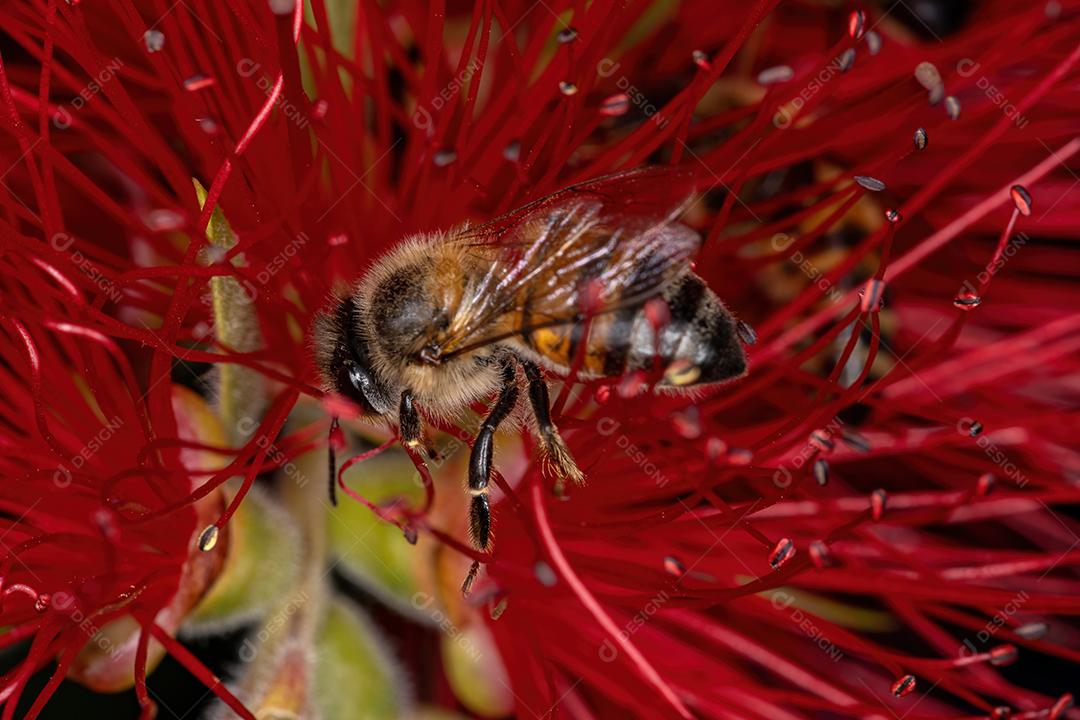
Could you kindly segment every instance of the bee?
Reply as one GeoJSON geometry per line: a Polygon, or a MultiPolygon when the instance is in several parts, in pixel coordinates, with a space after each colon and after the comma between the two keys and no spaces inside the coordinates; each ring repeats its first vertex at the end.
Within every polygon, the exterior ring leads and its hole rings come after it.
{"type": "Polygon", "coordinates": [[[677,392],[728,381],[746,374],[747,362],[733,315],[690,266],[701,237],[678,220],[692,196],[692,177],[676,169],[647,167],[572,186],[487,223],[450,232],[410,236],[374,263],[350,292],[317,317],[313,331],[314,356],[325,390],[348,399],[368,415],[398,424],[401,443],[414,449],[425,445],[420,409],[428,416],[447,419],[474,403],[493,399],[472,445],[468,473],[470,539],[478,549],[489,550],[491,531],[489,489],[495,432],[505,420],[530,416],[543,465],[560,493],[567,483],[581,484],[585,479],[551,417],[546,373],[566,376],[576,364],[583,379],[621,376],[629,372],[662,369],[656,388],[677,392]],[[664,324],[655,322],[657,300],[666,308],[664,324]]]}

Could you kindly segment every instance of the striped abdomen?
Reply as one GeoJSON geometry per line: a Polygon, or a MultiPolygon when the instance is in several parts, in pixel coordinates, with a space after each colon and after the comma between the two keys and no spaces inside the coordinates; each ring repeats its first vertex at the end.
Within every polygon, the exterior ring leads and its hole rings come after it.
{"type": "MultiPolygon", "coordinates": [[[[591,376],[618,376],[637,370],[651,371],[656,367],[667,369],[661,385],[684,386],[718,382],[743,375],[746,368],[746,359],[736,331],[734,319],[714,293],[694,273],[687,273],[669,284],[659,298],[649,302],[666,304],[669,318],[655,330],[654,322],[663,316],[663,304],[647,310],[647,304],[626,307],[592,318],[581,373],[591,376]]],[[[584,323],[537,329],[523,334],[522,338],[528,347],[556,369],[568,369],[576,357],[585,334],[584,323]]],[[[539,321],[525,313],[519,326],[526,328],[539,321]]]]}

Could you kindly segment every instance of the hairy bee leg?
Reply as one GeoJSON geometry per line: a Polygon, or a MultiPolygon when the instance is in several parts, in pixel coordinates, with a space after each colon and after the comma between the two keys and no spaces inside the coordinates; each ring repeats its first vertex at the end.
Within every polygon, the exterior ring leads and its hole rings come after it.
{"type": "Polygon", "coordinates": [[[550,405],[548,389],[541,370],[537,364],[519,356],[518,360],[522,367],[529,383],[529,392],[530,402],[535,416],[545,464],[555,477],[555,494],[563,495],[567,479],[579,485],[584,483],[585,477],[577,465],[568,448],[550,417],[550,405]]]}
{"type": "Polygon", "coordinates": [[[404,390],[401,395],[399,410],[400,437],[402,444],[412,447],[420,446],[422,435],[419,415],[416,409],[411,390],[404,390]]]}
{"type": "Polygon", "coordinates": [[[413,397],[410,389],[402,392],[399,410],[399,418],[401,442],[407,447],[416,448],[423,447],[429,459],[434,460],[438,458],[438,454],[425,441],[418,411],[416,409],[413,397]]]}
{"type": "Polygon", "coordinates": [[[339,417],[335,415],[331,419],[330,429],[328,435],[328,458],[329,498],[332,506],[337,506],[337,501],[336,489],[337,481],[337,475],[336,444],[340,430],[339,417]]]}
{"type": "Polygon", "coordinates": [[[462,584],[461,589],[463,596],[467,597],[470,593],[476,578],[478,576],[481,565],[479,561],[473,559],[466,577],[462,584]]]}
{"type": "Polygon", "coordinates": [[[513,409],[516,403],[518,394],[514,367],[509,360],[501,361],[503,386],[498,397],[481,426],[472,446],[469,465],[469,492],[472,497],[470,512],[470,533],[473,545],[484,551],[488,548],[490,539],[490,508],[488,496],[494,439],[494,433],[499,425],[513,409]]]}

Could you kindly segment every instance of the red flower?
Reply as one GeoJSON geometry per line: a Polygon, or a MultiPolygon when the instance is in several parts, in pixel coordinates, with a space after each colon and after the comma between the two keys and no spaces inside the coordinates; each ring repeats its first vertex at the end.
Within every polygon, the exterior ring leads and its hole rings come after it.
{"type": "Polygon", "coordinates": [[[192,418],[199,406],[168,383],[142,388],[126,355],[113,339],[82,323],[86,302],[69,276],[14,238],[0,274],[0,291],[5,297],[0,353],[6,391],[1,413],[3,429],[1,461],[6,482],[1,499],[4,515],[0,595],[4,646],[31,639],[24,662],[4,676],[0,695],[6,703],[4,718],[11,717],[32,673],[54,659],[58,662],[49,683],[28,712],[35,717],[66,673],[97,690],[110,691],[137,684],[140,702],[149,707],[144,683],[147,662],[161,659],[160,645],[148,643],[152,635],[165,643],[216,575],[222,559],[221,552],[198,553],[195,534],[222,511],[221,497],[206,486],[196,499],[191,469],[204,455],[182,448],[205,438],[203,418],[192,418]]]}
{"type": "MultiPolygon", "coordinates": [[[[501,456],[494,554],[480,557],[463,546],[464,518],[396,503],[376,508],[386,519],[486,563],[470,602],[485,603],[520,714],[584,717],[840,717],[989,715],[1008,705],[1021,717],[1065,717],[1067,702],[1017,685],[994,669],[1021,657],[1078,659],[1065,618],[1076,609],[1077,523],[1059,509],[1080,499],[1068,417],[1075,414],[1076,275],[1075,116],[1080,17],[1070,9],[990,2],[956,34],[920,43],[887,11],[841,12],[800,5],[696,1],[667,5],[479,3],[472,7],[359,4],[348,23],[321,3],[102,7],[50,2],[42,9],[0,8],[5,156],[16,161],[5,176],[4,363],[12,396],[4,409],[4,462],[12,471],[2,501],[11,521],[3,573],[5,642],[33,639],[26,660],[6,678],[7,718],[29,674],[57,656],[61,663],[36,712],[90,636],[49,599],[72,596],[86,618],[132,614],[144,629],[135,674],[144,672],[148,632],[196,666],[152,619],[200,586],[182,579],[192,540],[208,522],[223,528],[259,473],[283,464],[311,439],[310,425],[277,441],[290,452],[272,458],[268,447],[300,395],[319,397],[307,347],[311,319],[334,286],[350,282],[400,237],[493,216],[572,182],[643,164],[680,164],[696,174],[701,197],[684,219],[706,237],[696,270],[756,332],[749,378],[698,398],[652,396],[641,376],[561,390],[553,412],[589,482],[563,502],[551,499],[530,456],[501,456]],[[255,370],[276,395],[258,428],[245,428],[228,468],[201,473],[183,461],[167,389],[174,359],[255,370]],[[259,320],[257,343],[202,299],[228,276],[235,302],[242,287],[259,320]],[[122,417],[117,435],[58,489],[53,475],[94,438],[103,418],[122,417]],[[226,511],[198,520],[190,503],[238,473],[246,480],[226,511]],[[219,206],[236,236],[210,219],[219,206]],[[191,179],[208,188],[202,204],[191,179]]],[[[439,496],[457,490],[437,475],[439,496]]]]}

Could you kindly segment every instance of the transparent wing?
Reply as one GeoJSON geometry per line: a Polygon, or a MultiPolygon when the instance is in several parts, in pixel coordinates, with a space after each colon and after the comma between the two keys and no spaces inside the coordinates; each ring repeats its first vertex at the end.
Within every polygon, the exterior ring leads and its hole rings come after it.
{"type": "Polygon", "coordinates": [[[645,168],[612,175],[565,189],[480,226],[469,228],[451,236],[447,242],[457,243],[483,273],[467,291],[460,308],[439,342],[443,357],[471,350],[532,329],[580,322],[586,314],[599,314],[642,303],[662,292],[667,282],[686,272],[701,240],[696,232],[677,222],[693,195],[693,177],[675,168],[645,168]],[[515,325],[515,318],[528,318],[528,326],[515,325]]]}

